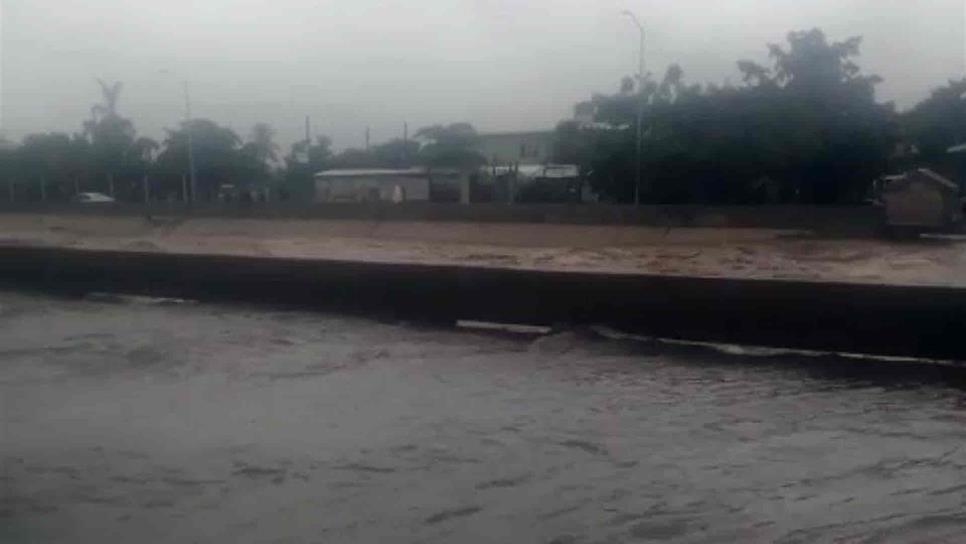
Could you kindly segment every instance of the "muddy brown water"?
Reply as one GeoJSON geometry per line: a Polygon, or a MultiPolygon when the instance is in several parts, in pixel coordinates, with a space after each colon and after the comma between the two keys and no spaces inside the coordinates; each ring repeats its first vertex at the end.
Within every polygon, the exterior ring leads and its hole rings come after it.
{"type": "Polygon", "coordinates": [[[148,300],[72,300],[5,292],[0,293],[0,536],[2,542],[669,542],[958,541],[966,531],[966,378],[957,368],[787,355],[752,357],[596,337],[571,331],[538,339],[235,305],[161,304],[148,300]]]}

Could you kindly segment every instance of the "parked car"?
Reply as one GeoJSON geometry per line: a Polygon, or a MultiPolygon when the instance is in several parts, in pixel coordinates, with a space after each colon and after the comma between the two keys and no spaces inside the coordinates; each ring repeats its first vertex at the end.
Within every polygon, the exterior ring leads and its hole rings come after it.
{"type": "Polygon", "coordinates": [[[73,199],[74,202],[91,204],[96,203],[114,203],[115,199],[102,193],[94,192],[83,192],[77,194],[73,199]]]}

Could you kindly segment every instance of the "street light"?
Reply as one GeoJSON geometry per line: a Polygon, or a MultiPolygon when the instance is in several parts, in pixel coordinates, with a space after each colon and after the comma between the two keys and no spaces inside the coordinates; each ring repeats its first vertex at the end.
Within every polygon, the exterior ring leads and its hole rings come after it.
{"type": "MultiPolygon", "coordinates": [[[[187,136],[187,147],[189,166],[190,194],[190,202],[194,203],[197,198],[196,172],[194,152],[191,105],[188,80],[184,80],[183,84],[185,101],[185,119],[186,121],[185,128],[187,136]]],[[[164,74],[172,74],[168,69],[162,69],[157,72],[164,74]]],[[[189,200],[186,196],[184,200],[189,200]]]]}
{"type": "Polygon", "coordinates": [[[644,28],[635,14],[628,10],[624,10],[621,14],[630,18],[638,29],[640,34],[639,51],[638,90],[639,100],[636,119],[635,176],[635,185],[634,196],[635,204],[639,206],[641,202],[641,174],[643,123],[644,103],[645,99],[644,90],[644,51],[645,35],[644,28]]]}
{"type": "Polygon", "coordinates": [[[186,108],[186,127],[188,148],[189,170],[189,176],[191,191],[191,202],[194,203],[197,199],[196,171],[194,153],[191,106],[188,81],[184,80],[184,88],[186,108]]]}

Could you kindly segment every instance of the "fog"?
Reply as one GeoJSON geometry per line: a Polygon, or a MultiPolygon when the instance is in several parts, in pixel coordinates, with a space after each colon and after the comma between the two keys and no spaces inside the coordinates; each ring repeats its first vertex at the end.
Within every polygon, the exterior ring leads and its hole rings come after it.
{"type": "Polygon", "coordinates": [[[404,121],[412,128],[438,122],[469,121],[482,131],[550,128],[571,113],[573,104],[595,92],[614,92],[621,77],[636,71],[638,31],[619,12],[631,8],[647,27],[647,66],[657,74],[670,62],[680,62],[689,81],[737,82],[736,59],[767,60],[767,42],[781,42],[788,31],[820,27],[834,40],[863,35],[861,68],[884,77],[878,96],[905,109],[928,94],[929,89],[964,74],[964,1],[930,0],[915,3],[902,0],[733,0],[713,3],[705,0],[423,0],[419,2],[364,0],[169,0],[161,3],[136,0],[87,0],[82,2],[2,0],[2,77],[0,101],[3,134],[13,139],[34,131],[77,131],[100,94],[94,78],[125,82],[119,112],[134,121],[139,132],[157,138],[184,117],[183,80],[189,81],[195,117],[207,117],[245,134],[257,120],[272,124],[284,149],[303,134],[304,116],[311,115],[314,133],[331,135],[337,148],[363,145],[367,125],[375,143],[401,134],[404,121]]]}

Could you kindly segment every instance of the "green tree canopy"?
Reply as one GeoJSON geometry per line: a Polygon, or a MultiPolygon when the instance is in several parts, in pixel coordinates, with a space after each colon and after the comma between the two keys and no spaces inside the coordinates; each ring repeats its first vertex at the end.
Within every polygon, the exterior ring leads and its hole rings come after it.
{"type": "Polygon", "coordinates": [[[461,122],[448,125],[434,125],[422,128],[415,133],[415,137],[426,141],[419,151],[419,162],[432,167],[472,168],[484,164],[487,160],[476,150],[480,135],[470,123],[461,122]]]}
{"type": "Polygon", "coordinates": [[[903,117],[903,127],[907,138],[917,146],[923,157],[933,159],[943,156],[949,147],[966,142],[966,78],[960,80],[950,81],[947,85],[933,90],[930,96],[918,104],[903,117]]]}
{"type": "Polygon", "coordinates": [[[188,122],[182,122],[178,129],[169,130],[163,144],[163,148],[157,159],[157,173],[168,185],[179,185],[182,177],[189,174],[188,131],[191,131],[198,194],[197,198],[202,201],[215,199],[222,184],[234,184],[243,172],[241,151],[241,138],[233,131],[208,119],[195,119],[188,122]]]}
{"type": "Polygon", "coordinates": [[[303,200],[312,197],[314,189],[314,174],[331,167],[333,159],[333,153],[331,149],[331,140],[324,136],[318,136],[314,142],[301,141],[293,144],[289,155],[285,157],[285,168],[282,178],[282,198],[290,198],[303,200]]]}
{"type": "Polygon", "coordinates": [[[631,201],[633,193],[636,109],[644,104],[643,178],[645,198],[652,202],[709,202],[714,203],[776,201],[824,204],[860,201],[872,180],[887,167],[888,158],[897,136],[895,113],[891,104],[877,104],[873,94],[879,78],[862,74],[854,59],[859,54],[860,38],[830,43],[820,30],[789,33],[786,46],[769,45],[770,68],[748,61],[737,62],[743,81],[743,86],[687,85],[681,68],[672,64],[658,82],[648,78],[633,89],[624,84],[619,93],[591,98],[597,124],[586,128],[566,123],[557,128],[557,159],[580,163],[597,191],[617,201],[631,201]]]}

